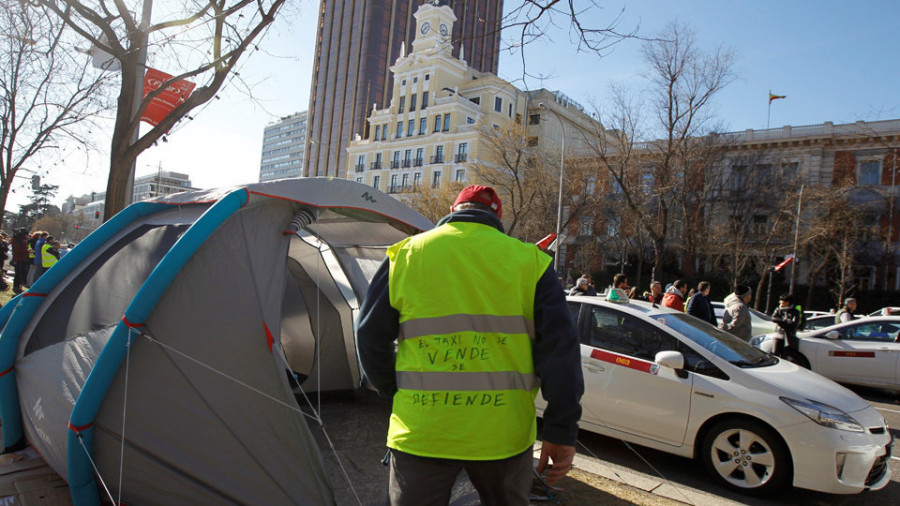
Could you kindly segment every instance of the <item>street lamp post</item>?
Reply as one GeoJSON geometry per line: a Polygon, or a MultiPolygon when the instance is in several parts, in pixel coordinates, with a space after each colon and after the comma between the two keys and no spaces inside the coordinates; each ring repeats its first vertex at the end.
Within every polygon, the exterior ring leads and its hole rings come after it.
{"type": "Polygon", "coordinates": [[[554,111],[548,108],[545,103],[542,102],[537,105],[541,109],[551,113],[556,117],[560,125],[562,134],[561,136],[560,159],[559,177],[558,200],[556,231],[557,248],[554,257],[554,269],[559,275],[559,258],[561,251],[562,240],[561,235],[562,216],[563,204],[564,170],[565,136],[565,125],[563,119],[554,111]]]}

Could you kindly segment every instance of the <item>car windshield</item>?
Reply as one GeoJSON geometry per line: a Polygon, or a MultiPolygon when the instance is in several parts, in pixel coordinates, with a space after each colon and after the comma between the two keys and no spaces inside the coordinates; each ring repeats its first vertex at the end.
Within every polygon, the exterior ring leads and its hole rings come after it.
{"type": "Polygon", "coordinates": [[[776,364],[778,359],[755,348],[746,342],[699,319],[689,315],[678,313],[665,313],[652,316],[653,318],[675,331],[680,333],[701,347],[713,353],[717,356],[739,367],[761,367],[776,364]]]}

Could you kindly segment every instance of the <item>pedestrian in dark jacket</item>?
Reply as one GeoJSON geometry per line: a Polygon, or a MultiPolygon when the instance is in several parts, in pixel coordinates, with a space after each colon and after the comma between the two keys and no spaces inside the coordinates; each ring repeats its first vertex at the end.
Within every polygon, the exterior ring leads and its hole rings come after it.
{"type": "Polygon", "coordinates": [[[686,310],[687,313],[711,324],[714,326],[718,325],[714,310],[708,298],[711,288],[710,282],[705,281],[701,281],[698,285],[696,293],[690,298],[686,310]]]}
{"type": "Polygon", "coordinates": [[[22,292],[27,281],[27,277],[31,264],[28,252],[29,247],[28,243],[29,235],[27,229],[21,228],[15,231],[12,241],[12,262],[15,270],[13,286],[14,293],[18,294],[22,292]]]}
{"type": "Polygon", "coordinates": [[[796,333],[801,319],[799,311],[794,306],[792,294],[784,294],[779,297],[779,306],[774,311],[772,315],[773,322],[776,323],[784,335],[784,339],[776,339],[774,354],[783,358],[787,358],[798,349],[796,333]]]}

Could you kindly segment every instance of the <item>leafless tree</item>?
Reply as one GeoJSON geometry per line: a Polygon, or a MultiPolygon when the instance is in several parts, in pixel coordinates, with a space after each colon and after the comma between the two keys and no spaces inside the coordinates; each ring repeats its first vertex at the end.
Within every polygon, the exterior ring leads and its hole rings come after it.
{"type": "Polygon", "coordinates": [[[615,184],[629,213],[640,223],[653,244],[655,272],[658,280],[663,274],[663,261],[674,234],[682,235],[686,225],[685,216],[696,222],[695,207],[700,204],[690,192],[697,189],[697,174],[709,163],[721,144],[708,135],[716,130],[709,107],[712,100],[733,78],[732,68],[735,57],[730,50],[720,49],[707,53],[698,48],[692,31],[680,25],[672,24],[655,39],[645,42],[642,53],[648,70],[645,76],[650,88],[637,98],[631,91],[613,87],[609,113],[597,111],[605,126],[615,131],[614,136],[607,132],[597,137],[594,149],[615,184]]]}
{"type": "Polygon", "coordinates": [[[97,115],[108,107],[103,89],[109,84],[108,77],[91,68],[88,56],[78,52],[74,44],[78,40],[57,16],[48,16],[44,10],[34,7],[30,2],[10,0],[0,3],[0,223],[15,181],[22,171],[38,177],[45,171],[35,170],[42,164],[52,165],[51,157],[60,155],[57,149],[69,139],[85,149],[91,145],[84,135],[97,115]]]}
{"type": "Polygon", "coordinates": [[[64,21],[88,43],[109,53],[121,65],[121,80],[118,94],[116,115],[110,150],[110,167],[104,213],[107,220],[123,208],[126,203],[132,163],[140,153],[151,146],[191,112],[211,100],[230,79],[238,76],[238,65],[249,53],[259,48],[256,44],[284,5],[285,0],[202,0],[184,3],[166,2],[160,8],[155,22],[151,20],[152,0],[34,0],[64,21]],[[150,102],[177,81],[186,78],[197,83],[195,90],[161,121],[145,133],[138,135],[140,118],[150,102]],[[138,93],[144,80],[144,57],[149,63],[174,76],[142,97],[138,93]]]}

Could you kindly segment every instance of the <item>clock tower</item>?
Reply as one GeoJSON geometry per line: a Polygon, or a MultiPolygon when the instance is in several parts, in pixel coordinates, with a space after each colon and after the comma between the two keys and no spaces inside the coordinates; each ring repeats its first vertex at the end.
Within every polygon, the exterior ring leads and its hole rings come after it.
{"type": "Polygon", "coordinates": [[[451,38],[453,30],[453,24],[457,19],[452,9],[445,5],[441,6],[437,0],[430,3],[423,4],[414,14],[417,29],[415,38],[413,42],[413,51],[418,52],[434,48],[447,53],[452,49],[451,38]]]}

